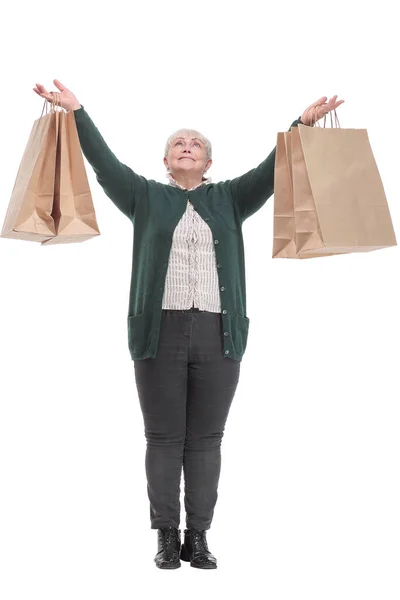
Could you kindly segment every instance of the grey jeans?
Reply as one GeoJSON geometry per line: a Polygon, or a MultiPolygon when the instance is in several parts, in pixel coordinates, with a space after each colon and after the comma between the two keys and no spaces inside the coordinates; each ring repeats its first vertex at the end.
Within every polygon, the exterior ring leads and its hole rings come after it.
{"type": "Polygon", "coordinates": [[[156,358],[134,360],[135,376],[139,399],[144,421],[145,436],[147,441],[145,463],[150,511],[151,528],[180,527],[180,489],[182,468],[185,482],[184,493],[186,516],[186,527],[209,529],[213,517],[221,466],[221,443],[228,414],[238,384],[241,362],[223,356],[223,334],[221,314],[203,311],[193,308],[189,310],[163,310],[158,349],[156,358]]]}

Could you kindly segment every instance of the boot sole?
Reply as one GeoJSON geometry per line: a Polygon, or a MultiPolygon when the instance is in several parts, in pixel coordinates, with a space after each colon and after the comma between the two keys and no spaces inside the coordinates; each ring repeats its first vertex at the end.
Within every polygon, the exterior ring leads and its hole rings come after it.
{"type": "Polygon", "coordinates": [[[171,565],[164,565],[166,566],[158,565],[156,563],[156,567],[160,569],[167,570],[171,570],[176,569],[181,567],[181,563],[179,561],[179,563],[171,565]]]}
{"type": "Polygon", "coordinates": [[[217,565],[208,565],[202,566],[190,563],[190,565],[191,567],[205,570],[216,569],[217,567],[217,565]]]}
{"type": "Polygon", "coordinates": [[[184,545],[182,545],[180,556],[181,561],[190,562],[190,566],[195,568],[202,569],[216,569],[218,565],[206,565],[202,566],[194,564],[190,561],[190,557],[184,545]]]}

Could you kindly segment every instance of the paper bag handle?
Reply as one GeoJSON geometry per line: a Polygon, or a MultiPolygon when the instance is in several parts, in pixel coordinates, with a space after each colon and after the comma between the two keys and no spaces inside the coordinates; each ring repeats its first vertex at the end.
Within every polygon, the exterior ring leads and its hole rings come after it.
{"type": "Polygon", "coordinates": [[[60,110],[61,109],[61,105],[59,102],[59,92],[53,92],[53,94],[51,104],[51,108],[50,113],[47,112],[47,107],[49,102],[45,99],[40,118],[44,117],[43,116],[44,109],[46,109],[46,115],[56,112],[56,110],[57,106],[60,110]]]}
{"type": "MultiPolygon", "coordinates": [[[[335,128],[340,128],[340,125],[338,117],[335,108],[334,110],[329,112],[331,121],[331,128],[334,128],[333,123],[332,111],[333,113],[334,111],[335,119],[335,128]]],[[[312,124],[321,127],[317,119],[313,124],[313,118],[312,120],[312,124]]],[[[324,115],[324,128],[326,128],[326,116],[328,115],[324,115]]],[[[315,113],[314,117],[316,117],[316,115],[317,107],[314,107],[315,111],[315,113]]]]}

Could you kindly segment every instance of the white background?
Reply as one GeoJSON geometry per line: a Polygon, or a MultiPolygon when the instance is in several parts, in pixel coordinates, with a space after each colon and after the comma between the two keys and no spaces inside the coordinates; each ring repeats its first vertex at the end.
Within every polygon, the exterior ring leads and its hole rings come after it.
{"type": "MultiPolygon", "coordinates": [[[[166,572],[155,568],[156,532],[151,530],[144,467],[145,445],[144,430],[127,343],[126,320],[131,269],[132,225],[106,196],[86,163],[101,235],[85,243],[48,247],[17,240],[0,239],[1,282],[0,547],[0,596],[5,600],[88,600],[175,597],[181,593],[194,599],[223,597],[324,600],[398,600],[400,595],[399,380],[399,249],[299,261],[272,260],[273,198],[244,225],[249,341],[223,441],[219,496],[207,542],[219,563],[217,571],[199,571],[184,563],[178,571],[166,572]]],[[[31,90],[38,81],[53,91],[55,77],[75,93],[118,158],[146,177],[167,183],[162,159],[166,137],[181,126],[199,129],[213,144],[213,164],[209,173],[215,182],[234,177],[259,164],[275,145],[277,131],[285,131],[307,106],[325,94],[346,100],[337,113],[343,128],[367,128],[388,201],[396,233],[400,233],[398,127],[398,34],[394,3],[336,2],[328,3],[170,1],[150,2],[11,4],[2,18],[1,114],[2,118],[1,222],[5,215],[18,167],[34,120],[40,116],[44,102],[31,90]]]]}

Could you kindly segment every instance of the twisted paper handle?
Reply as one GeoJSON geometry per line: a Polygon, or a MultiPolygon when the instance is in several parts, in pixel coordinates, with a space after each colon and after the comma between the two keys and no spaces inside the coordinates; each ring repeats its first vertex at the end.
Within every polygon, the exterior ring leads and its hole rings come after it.
{"type": "Polygon", "coordinates": [[[58,112],[62,112],[62,108],[60,103],[59,102],[59,92],[53,92],[53,95],[51,103],[51,108],[50,113],[47,112],[47,108],[48,102],[45,98],[41,114],[40,119],[39,119],[35,121],[36,125],[33,135],[35,138],[39,122],[39,121],[43,116],[44,111],[46,108],[46,115],[52,113],[57,112],[56,107],[60,109],[58,112]]]}
{"type": "Polygon", "coordinates": [[[50,113],[47,112],[48,101],[45,98],[44,103],[40,119],[41,117],[42,119],[44,110],[46,109],[46,115],[52,113],[56,112],[56,109],[60,111],[62,107],[61,106],[59,98],[60,94],[59,92],[50,92],[54,95],[52,97],[50,113]]]}
{"type": "MultiPolygon", "coordinates": [[[[333,113],[334,111],[335,119],[335,128],[340,128],[340,125],[338,117],[335,108],[334,110],[329,112],[331,121],[331,128],[334,128],[333,123],[332,111],[333,113]]],[[[322,127],[321,126],[316,118],[317,111],[317,107],[314,107],[315,111],[315,122],[313,118],[312,121],[312,127],[315,123],[318,127],[322,127]]],[[[326,128],[326,117],[327,115],[325,113],[324,118],[324,128],[326,128]]]]}

